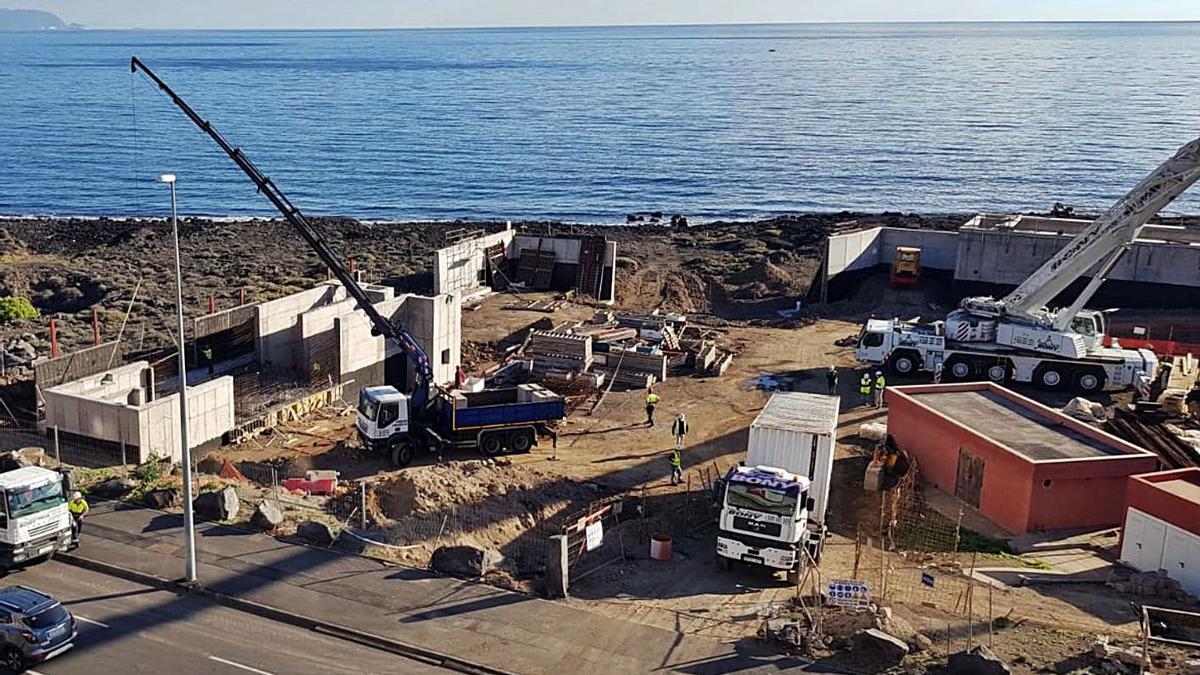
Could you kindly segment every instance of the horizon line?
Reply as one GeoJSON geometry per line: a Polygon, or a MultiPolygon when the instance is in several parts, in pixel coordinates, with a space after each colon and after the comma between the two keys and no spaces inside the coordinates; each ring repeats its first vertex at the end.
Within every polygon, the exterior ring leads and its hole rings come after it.
{"type": "Polygon", "coordinates": [[[613,24],[595,23],[573,24],[510,24],[418,25],[371,27],[362,26],[340,27],[157,27],[135,26],[94,28],[74,23],[79,28],[0,31],[6,32],[59,33],[82,32],[119,31],[277,31],[284,32],[440,30],[511,30],[530,29],[641,28],[783,26],[860,25],[897,25],[1014,24],[1173,24],[1200,23],[1200,16],[1187,19],[954,19],[938,20],[920,19],[823,21],[819,20],[670,23],[623,23],[613,24]]]}

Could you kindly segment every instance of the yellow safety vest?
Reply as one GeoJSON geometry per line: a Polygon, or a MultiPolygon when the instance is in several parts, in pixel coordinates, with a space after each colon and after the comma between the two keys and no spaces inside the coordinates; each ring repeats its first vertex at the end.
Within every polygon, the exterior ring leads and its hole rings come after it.
{"type": "Polygon", "coordinates": [[[865,395],[871,393],[871,385],[869,376],[864,375],[860,382],[860,393],[865,395]]]}
{"type": "Polygon", "coordinates": [[[884,376],[880,376],[876,378],[875,383],[876,389],[881,390],[885,388],[886,384],[884,376]]]}
{"type": "Polygon", "coordinates": [[[89,509],[89,507],[85,500],[80,499],[78,502],[74,501],[68,501],[68,508],[70,513],[80,515],[87,513],[89,509]]]}
{"type": "Polygon", "coordinates": [[[660,401],[660,397],[655,394],[651,394],[646,397],[646,405],[656,405],[660,401]]]}

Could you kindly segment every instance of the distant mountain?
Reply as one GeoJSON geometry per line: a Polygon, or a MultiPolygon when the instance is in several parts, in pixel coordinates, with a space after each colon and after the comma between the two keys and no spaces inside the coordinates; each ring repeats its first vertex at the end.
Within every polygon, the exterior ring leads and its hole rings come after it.
{"type": "Polygon", "coordinates": [[[81,30],[83,26],[76,24],[69,24],[53,13],[38,10],[20,9],[8,9],[0,8],[0,31],[34,31],[57,30],[81,30]]]}

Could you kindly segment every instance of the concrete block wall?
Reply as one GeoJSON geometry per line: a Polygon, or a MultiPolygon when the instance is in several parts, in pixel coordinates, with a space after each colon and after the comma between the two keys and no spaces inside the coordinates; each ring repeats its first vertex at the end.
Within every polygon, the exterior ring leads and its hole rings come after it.
{"type": "Polygon", "coordinates": [[[345,299],[347,291],[337,282],[329,282],[307,290],[257,305],[258,351],[259,367],[277,372],[289,370],[294,363],[299,364],[305,357],[300,329],[300,316],[316,308],[332,304],[345,299]]]}
{"type": "Polygon", "coordinates": [[[486,267],[485,249],[502,243],[508,252],[515,235],[513,229],[506,230],[458,242],[435,252],[433,263],[434,289],[436,294],[453,293],[463,298],[486,288],[481,278],[486,267]]]}
{"type": "Polygon", "coordinates": [[[519,258],[521,249],[532,249],[546,251],[554,251],[556,263],[578,264],[582,243],[580,239],[551,237],[531,235],[516,235],[509,256],[513,258],[519,258]]]}
{"type": "Polygon", "coordinates": [[[958,233],[951,231],[921,230],[904,228],[878,227],[829,237],[829,261],[827,269],[827,278],[831,278],[842,272],[873,268],[879,265],[891,265],[895,259],[896,247],[901,246],[914,246],[922,249],[921,264],[924,269],[954,270],[958,256],[958,233]]]}

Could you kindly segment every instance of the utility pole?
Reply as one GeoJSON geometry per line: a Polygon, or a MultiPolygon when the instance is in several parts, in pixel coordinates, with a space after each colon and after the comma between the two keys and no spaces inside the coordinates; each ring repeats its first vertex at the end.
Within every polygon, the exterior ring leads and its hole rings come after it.
{"type": "Polygon", "coordinates": [[[185,352],[185,330],[183,310],[181,269],[175,183],[177,178],[172,174],[163,174],[158,180],[170,186],[177,292],[178,348],[178,366],[180,382],[179,396],[180,410],[181,460],[183,475],[183,483],[185,555],[185,583],[193,583],[197,581],[192,485],[191,461],[188,428],[187,395],[187,370],[185,352]]]}

